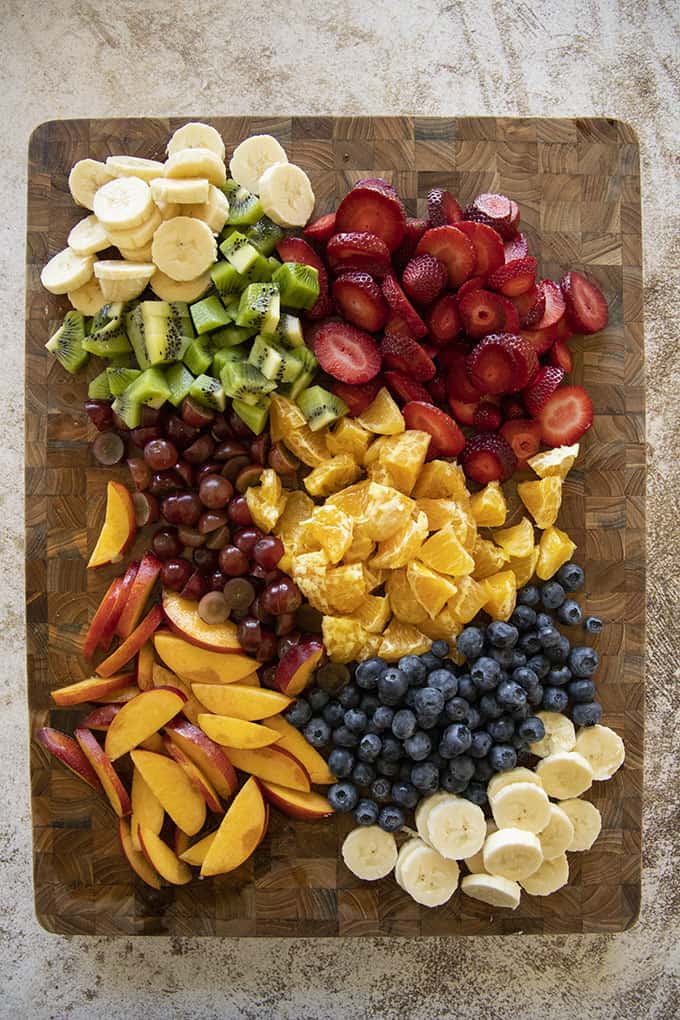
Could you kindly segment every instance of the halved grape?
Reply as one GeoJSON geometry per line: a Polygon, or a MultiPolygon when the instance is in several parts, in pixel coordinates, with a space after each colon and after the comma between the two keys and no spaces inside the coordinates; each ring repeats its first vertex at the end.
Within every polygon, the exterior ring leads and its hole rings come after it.
{"type": "Polygon", "coordinates": [[[123,441],[119,435],[115,432],[109,431],[104,431],[99,434],[92,443],[92,451],[94,456],[99,463],[105,466],[110,466],[116,464],[122,459],[125,449],[123,441]]]}
{"type": "Polygon", "coordinates": [[[136,524],[140,528],[159,520],[160,514],[159,504],[157,498],[150,493],[143,491],[133,492],[132,501],[135,513],[136,524]]]}
{"type": "Polygon", "coordinates": [[[254,587],[246,578],[236,577],[227,581],[224,586],[223,593],[226,601],[232,610],[240,611],[248,609],[254,600],[256,595],[254,587]]]}
{"type": "Polygon", "coordinates": [[[229,616],[229,609],[221,592],[217,591],[210,591],[200,599],[198,606],[198,614],[205,623],[210,624],[219,624],[225,622],[229,616]]]}

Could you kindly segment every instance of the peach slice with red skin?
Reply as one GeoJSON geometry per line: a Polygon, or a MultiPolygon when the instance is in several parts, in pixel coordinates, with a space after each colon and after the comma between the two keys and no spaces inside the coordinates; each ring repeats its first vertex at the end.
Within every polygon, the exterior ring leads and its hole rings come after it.
{"type": "Polygon", "coordinates": [[[216,685],[215,684],[192,684],[193,694],[201,701],[208,711],[248,721],[256,721],[284,711],[291,703],[292,699],[276,691],[242,684],[216,685]]]}
{"type": "Polygon", "coordinates": [[[254,750],[228,748],[227,752],[234,767],[255,777],[294,789],[309,793],[310,787],[309,776],[301,762],[283,748],[274,745],[254,750]]]}
{"type": "Polygon", "coordinates": [[[101,677],[108,677],[115,673],[135,656],[139,650],[159,626],[164,616],[160,606],[154,606],[147,615],[137,627],[110,656],[97,666],[96,671],[101,677]]]}
{"type": "Polygon", "coordinates": [[[135,629],[143,613],[161,569],[161,562],[152,552],[146,552],[140,563],[126,601],[116,627],[116,633],[125,640],[135,629]]]}
{"type": "Polygon", "coordinates": [[[331,816],[334,810],[327,798],[315,791],[305,792],[292,790],[281,785],[258,780],[260,787],[265,798],[274,806],[288,816],[297,819],[314,819],[331,816]]]}
{"type": "Polygon", "coordinates": [[[88,629],[83,646],[83,656],[91,660],[97,648],[103,643],[104,635],[108,633],[108,640],[109,644],[114,631],[110,626],[113,615],[117,612],[119,616],[124,604],[121,597],[123,578],[117,577],[111,583],[97,609],[88,629]]]}
{"type": "Polygon", "coordinates": [[[74,735],[79,745],[99,779],[112,807],[119,817],[131,814],[131,804],[129,795],[114,767],[95,737],[89,730],[83,727],[75,729],[74,735]]]}
{"type": "Polygon", "coordinates": [[[183,768],[193,787],[205,800],[207,808],[214,813],[223,813],[224,809],[216,791],[208,779],[188,756],[167,735],[163,739],[163,750],[183,768]]]}
{"type": "Polygon", "coordinates": [[[260,724],[232,717],[207,713],[201,713],[198,719],[198,724],[211,739],[224,746],[240,749],[253,750],[268,746],[278,741],[279,735],[276,731],[260,724]]]}
{"type": "Polygon", "coordinates": [[[177,826],[175,826],[173,836],[173,850],[178,858],[190,848],[190,837],[177,826]]]}
{"type": "Polygon", "coordinates": [[[276,749],[282,749],[290,754],[301,763],[313,783],[321,785],[328,785],[336,782],[336,777],[330,772],[326,761],[318,751],[309,744],[304,735],[284,719],[280,714],[263,720],[264,725],[275,730],[280,734],[280,738],[276,745],[276,749]]]}
{"type": "Polygon", "coordinates": [[[82,721],[81,725],[91,730],[106,731],[122,706],[114,704],[107,704],[93,709],[82,721]]]}
{"type": "Polygon", "coordinates": [[[243,683],[245,678],[255,673],[260,664],[254,660],[237,651],[228,653],[212,651],[201,648],[166,629],[155,632],[154,643],[156,651],[168,668],[188,682],[222,684],[237,682],[243,683]]]}
{"type": "Polygon", "coordinates": [[[143,750],[134,750],[129,753],[134,765],[138,768],[147,784],[175,823],[189,835],[195,835],[201,828],[206,818],[206,806],[203,797],[194,789],[182,767],[172,759],[160,754],[143,750]]]}
{"type": "Polygon", "coordinates": [[[217,833],[216,831],[207,835],[197,842],[188,847],[179,855],[182,860],[189,864],[200,867],[203,863],[208,852],[216,837],[217,833]]]}
{"type": "Polygon", "coordinates": [[[219,624],[206,624],[199,615],[196,602],[183,598],[177,593],[164,590],[162,600],[163,613],[170,629],[192,644],[210,651],[226,653],[242,652],[241,646],[238,640],[236,626],[229,621],[219,624]]]}
{"type": "Polygon", "coordinates": [[[134,539],[136,532],[136,523],[133,503],[128,489],[117,481],[108,481],[107,486],[107,493],[105,519],[96,544],[87,566],[92,569],[106,564],[120,562],[126,550],[134,539]]]}
{"type": "Polygon", "coordinates": [[[164,752],[162,737],[160,733],[154,733],[141,742],[138,746],[140,750],[145,750],[152,751],[159,754],[163,754],[164,752]]]}
{"type": "Polygon", "coordinates": [[[137,684],[129,684],[108,694],[106,694],[92,699],[95,703],[107,705],[116,705],[121,706],[130,701],[141,693],[137,684]]]}
{"type": "Polygon", "coordinates": [[[155,663],[153,642],[149,640],[139,650],[137,661],[137,683],[141,691],[150,690],[155,686],[153,679],[153,670],[155,663]]]}
{"type": "Polygon", "coordinates": [[[267,814],[264,800],[257,782],[251,777],[246,782],[233,801],[225,815],[201,866],[201,876],[208,876],[231,872],[249,858],[258,845],[266,828],[267,814]]]}
{"type": "Polygon", "coordinates": [[[141,852],[141,847],[139,843],[137,827],[141,825],[149,829],[158,835],[162,829],[165,813],[163,807],[144,779],[139,770],[135,768],[133,772],[131,791],[132,812],[130,833],[133,847],[136,851],[141,852]]]}
{"type": "Polygon", "coordinates": [[[186,698],[179,690],[168,687],[162,687],[142,692],[121,708],[106,732],[105,751],[112,762],[134,748],[142,741],[155,733],[180,712],[186,698]]]}
{"type": "Polygon", "coordinates": [[[238,788],[238,780],[234,767],[223,748],[210,739],[198,726],[182,719],[176,719],[166,725],[165,732],[174,744],[182,750],[206,776],[221,797],[230,798],[238,788]]]}
{"type": "Polygon", "coordinates": [[[43,727],[37,731],[36,740],[58,760],[98,793],[104,792],[99,778],[77,741],[70,736],[50,727],[43,727]]]}
{"type": "Polygon", "coordinates": [[[138,830],[138,837],[143,853],[149,864],[153,868],[169,883],[175,885],[184,885],[190,882],[192,878],[192,874],[188,865],[179,859],[172,849],[150,830],[139,825],[138,830]]]}
{"type": "Polygon", "coordinates": [[[206,710],[204,705],[199,701],[193,692],[190,684],[180,677],[161,666],[154,663],[152,674],[154,687],[170,686],[180,691],[186,698],[181,710],[182,714],[191,722],[197,724],[198,716],[206,710]]]}
{"type": "Polygon", "coordinates": [[[134,847],[130,825],[126,818],[120,818],[118,831],[121,848],[126,859],[139,878],[152,888],[160,890],[162,885],[156,871],[151,865],[145,855],[134,847]]]}
{"type": "Polygon", "coordinates": [[[92,677],[57,689],[51,692],[51,697],[58,706],[63,707],[78,705],[83,703],[95,701],[126,688],[134,678],[134,673],[128,673],[114,674],[104,678],[100,676],[92,677]]]}
{"type": "Polygon", "coordinates": [[[296,697],[305,689],[324,652],[324,648],[320,641],[311,639],[300,643],[290,648],[279,662],[276,670],[275,681],[277,688],[284,694],[290,697],[296,697]]]}

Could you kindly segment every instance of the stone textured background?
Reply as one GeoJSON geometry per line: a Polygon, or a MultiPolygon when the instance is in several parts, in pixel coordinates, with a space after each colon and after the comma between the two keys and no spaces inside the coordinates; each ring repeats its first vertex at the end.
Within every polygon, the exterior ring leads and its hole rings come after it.
{"type": "Polygon", "coordinates": [[[42,1018],[254,1018],[316,1020],[337,1018],[522,1018],[548,1020],[576,1017],[669,1020],[680,1011],[680,880],[672,869],[678,854],[680,759],[677,734],[679,560],[680,426],[680,231],[679,12],[672,0],[535,0],[393,0],[272,0],[268,3],[227,0],[4,0],[0,33],[0,65],[5,73],[0,103],[0,171],[4,199],[0,230],[0,274],[6,293],[0,311],[0,479],[0,544],[5,592],[0,610],[1,672],[0,753],[4,811],[0,823],[0,1014],[42,1018]],[[640,138],[643,187],[649,467],[649,664],[647,684],[646,802],[642,916],[636,928],[621,936],[438,940],[147,940],[60,938],[44,934],[33,918],[25,735],[22,488],[23,290],[26,144],[32,128],[47,118],[262,113],[615,116],[632,123],[640,138]]]}

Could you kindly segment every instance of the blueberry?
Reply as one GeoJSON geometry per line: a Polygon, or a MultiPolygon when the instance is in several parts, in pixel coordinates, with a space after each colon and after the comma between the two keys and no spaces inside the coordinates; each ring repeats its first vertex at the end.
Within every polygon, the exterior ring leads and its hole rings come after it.
{"type": "Polygon", "coordinates": [[[501,621],[492,621],[488,626],[486,630],[486,637],[493,647],[500,649],[512,648],[517,642],[519,635],[518,629],[512,624],[501,621]]]}
{"type": "Polygon", "coordinates": [[[533,585],[527,585],[520,589],[517,594],[517,600],[518,604],[534,607],[540,603],[540,592],[537,586],[533,585]]]}
{"type": "Polygon", "coordinates": [[[539,654],[531,657],[527,663],[527,667],[531,669],[538,676],[539,680],[545,679],[550,669],[550,662],[545,655],[539,654]]]}
{"type": "Polygon", "coordinates": [[[556,578],[566,591],[571,592],[578,591],[583,587],[585,580],[585,576],[581,567],[574,563],[570,562],[562,566],[556,574],[556,578]]]}
{"type": "Polygon", "coordinates": [[[532,630],[522,634],[519,640],[519,647],[526,655],[531,656],[540,651],[541,646],[536,631],[532,630]]]}
{"type": "Polygon", "coordinates": [[[467,718],[467,726],[471,731],[476,729],[481,723],[481,714],[475,706],[470,706],[467,718]]]}
{"type": "MultiPolygon", "coordinates": [[[[470,747],[468,753],[473,759],[480,759],[485,757],[488,753],[493,743],[493,739],[489,733],[483,730],[477,730],[472,734],[470,747]]],[[[457,759],[453,759],[455,762],[457,759]]]]}
{"type": "Polygon", "coordinates": [[[424,681],[427,675],[427,669],[420,657],[413,655],[408,655],[401,658],[398,663],[398,667],[407,677],[410,685],[416,685],[424,681]]]}
{"type": "Polygon", "coordinates": [[[470,729],[465,725],[461,723],[453,723],[445,729],[441,740],[439,744],[439,753],[445,758],[449,759],[466,752],[471,747],[472,737],[470,729]]]}
{"type": "Polygon", "coordinates": [[[432,747],[430,738],[426,733],[418,729],[414,735],[404,741],[404,749],[409,758],[415,761],[422,761],[427,758],[431,751],[432,747]]]}
{"type": "Polygon", "coordinates": [[[387,663],[380,658],[374,657],[366,660],[357,666],[354,675],[355,682],[360,688],[368,690],[376,687],[379,675],[387,668],[387,663]]]}
{"type": "Polygon", "coordinates": [[[487,794],[485,784],[478,782],[471,782],[463,792],[463,796],[470,801],[478,806],[482,807],[487,801],[487,794]]]}
{"type": "Polygon", "coordinates": [[[525,703],[512,709],[509,714],[513,720],[521,722],[531,714],[528,699],[525,703]]]}
{"type": "Polygon", "coordinates": [[[345,711],[338,701],[331,701],[323,708],[322,716],[332,729],[333,729],[341,725],[344,721],[344,715],[345,711]]]}
{"type": "Polygon", "coordinates": [[[546,686],[545,688],[541,705],[542,709],[546,711],[561,713],[566,709],[569,700],[567,692],[563,688],[546,686]]]}
{"type": "Polygon", "coordinates": [[[474,664],[471,668],[470,673],[472,679],[477,688],[481,691],[489,691],[494,689],[500,681],[502,672],[501,667],[495,660],[487,656],[481,656],[474,664]]]}
{"type": "Polygon", "coordinates": [[[399,762],[387,760],[381,755],[376,761],[375,765],[379,774],[393,780],[398,777],[400,770],[399,762]]]}
{"type": "Polygon", "coordinates": [[[332,774],[339,779],[344,779],[351,775],[354,765],[354,755],[348,750],[340,747],[332,749],[328,757],[328,767],[332,774]]]}
{"type": "Polygon", "coordinates": [[[359,742],[357,753],[358,758],[362,761],[367,762],[374,762],[381,754],[383,743],[380,737],[375,734],[367,733],[362,736],[359,742]]]}
{"type": "Polygon", "coordinates": [[[436,791],[439,784],[439,770],[436,765],[430,762],[422,762],[411,769],[411,782],[416,789],[424,793],[431,793],[436,791]]]}
{"type": "Polygon", "coordinates": [[[494,742],[501,744],[510,741],[515,731],[515,722],[510,716],[503,716],[499,719],[490,721],[487,726],[487,732],[494,742]]]}
{"type": "Polygon", "coordinates": [[[414,703],[415,710],[419,717],[423,715],[434,717],[435,723],[439,713],[444,710],[445,700],[444,694],[439,689],[427,686],[417,690],[414,699],[414,703]]]}
{"type": "Polygon", "coordinates": [[[506,669],[510,667],[513,660],[513,656],[514,650],[510,648],[493,648],[490,652],[490,657],[494,659],[502,668],[506,669]]]}
{"type": "Polygon", "coordinates": [[[429,755],[428,761],[433,764],[439,769],[443,767],[447,764],[444,759],[438,751],[434,751],[429,755]]]}
{"type": "Polygon", "coordinates": [[[356,747],[359,742],[359,736],[344,725],[341,725],[334,730],[332,734],[332,742],[339,747],[352,748],[356,747]]]}
{"type": "Polygon", "coordinates": [[[536,613],[534,609],[527,605],[518,604],[510,618],[510,622],[521,632],[525,632],[535,627],[536,619],[536,613]]]}
{"type": "Polygon", "coordinates": [[[398,778],[400,782],[410,782],[410,773],[413,766],[412,761],[405,757],[400,764],[398,778]]]}
{"type": "Polygon", "coordinates": [[[468,783],[473,776],[475,771],[475,761],[467,755],[462,755],[452,759],[447,763],[446,772],[455,777],[468,783]]]}
{"type": "Polygon", "coordinates": [[[359,689],[353,684],[349,684],[338,693],[337,698],[338,702],[342,705],[344,709],[349,709],[358,707],[361,697],[359,689]]]}
{"type": "Polygon", "coordinates": [[[305,699],[299,698],[284,712],[284,717],[288,723],[298,729],[300,729],[305,726],[312,716],[312,711],[308,703],[305,699]]]}
{"type": "Polygon", "coordinates": [[[400,781],[392,785],[392,800],[398,805],[408,809],[415,807],[420,798],[419,793],[410,781],[400,781]]]}
{"type": "Polygon", "coordinates": [[[364,798],[359,801],[353,813],[353,816],[358,825],[367,826],[374,825],[378,819],[379,811],[378,805],[372,800],[364,798]]]}
{"type": "Polygon", "coordinates": [[[458,695],[469,703],[473,703],[477,701],[479,696],[479,693],[469,674],[465,674],[458,678],[458,695]]]}
{"type": "Polygon", "coordinates": [[[569,640],[566,636],[560,634],[560,640],[553,646],[545,649],[545,655],[551,664],[556,665],[561,665],[567,662],[571,648],[571,644],[569,640]]]}
{"type": "Polygon", "coordinates": [[[373,725],[377,730],[379,732],[390,729],[394,715],[394,710],[387,706],[380,706],[375,711],[372,718],[373,725]]]}
{"type": "Polygon", "coordinates": [[[575,626],[581,623],[583,616],[581,606],[573,599],[567,599],[557,610],[557,617],[560,622],[567,626],[575,626]]]}
{"type": "Polygon", "coordinates": [[[517,730],[518,736],[527,743],[531,744],[543,739],[545,735],[545,729],[543,721],[539,718],[535,716],[530,716],[520,724],[517,730]]]}
{"type": "Polygon", "coordinates": [[[469,780],[464,778],[457,777],[446,770],[440,777],[440,786],[447,792],[451,794],[460,794],[464,792],[468,786],[469,780]]]}
{"type": "Polygon", "coordinates": [[[603,621],[598,616],[589,616],[585,618],[583,625],[585,630],[589,633],[596,635],[602,632],[604,625],[603,621]]]}
{"type": "Polygon", "coordinates": [[[313,712],[321,712],[323,708],[327,705],[330,699],[329,693],[316,687],[307,693],[307,699],[313,712]]]}
{"type": "Polygon", "coordinates": [[[526,691],[530,690],[540,683],[538,676],[534,670],[527,666],[522,666],[513,671],[511,677],[512,681],[520,686],[526,691]]]}
{"type": "Polygon", "coordinates": [[[409,685],[407,675],[397,668],[393,667],[383,672],[378,680],[378,694],[382,702],[387,705],[393,706],[399,704],[406,693],[409,685]]]}
{"type": "Polygon", "coordinates": [[[474,780],[484,783],[486,783],[497,770],[492,767],[489,761],[488,757],[476,760],[475,765],[474,780]]]}
{"type": "MultiPolygon", "coordinates": [[[[389,779],[385,777],[378,777],[370,786],[371,797],[380,803],[385,803],[390,801],[391,797],[391,791],[392,785],[389,779]]],[[[330,766],[330,758],[329,760],[329,768],[330,766]]]]}
{"type": "Polygon", "coordinates": [[[567,687],[567,692],[569,697],[573,702],[580,703],[585,703],[592,702],[596,694],[595,684],[589,680],[580,679],[570,682],[567,687]]]}
{"type": "Polygon", "coordinates": [[[504,712],[503,707],[499,704],[494,696],[489,694],[484,694],[480,700],[479,705],[480,714],[483,719],[498,719],[504,712]]]}
{"type": "Polygon", "coordinates": [[[509,708],[514,709],[526,704],[526,693],[522,686],[516,683],[510,682],[501,683],[497,689],[496,694],[496,701],[505,708],[509,708]]]}
{"type": "Polygon", "coordinates": [[[360,760],[354,767],[351,774],[352,781],[357,785],[363,787],[368,787],[376,778],[376,771],[374,767],[366,762],[360,760]]]}
{"type": "Polygon", "coordinates": [[[346,686],[350,679],[350,672],[347,666],[339,664],[329,663],[317,669],[315,676],[316,685],[331,696],[335,696],[342,689],[346,686]]]}
{"type": "Polygon", "coordinates": [[[517,760],[516,750],[512,746],[505,744],[497,744],[492,747],[489,753],[488,759],[491,766],[495,771],[506,771],[515,767],[517,760]]]}
{"type": "Polygon", "coordinates": [[[548,627],[553,625],[553,621],[551,615],[544,612],[537,612],[536,629],[539,630],[544,627],[548,627]]]}
{"type": "Polygon", "coordinates": [[[409,709],[400,709],[395,714],[392,723],[392,733],[397,739],[402,741],[413,735],[417,727],[416,715],[409,709]]]}
{"type": "Polygon", "coordinates": [[[551,686],[562,686],[570,681],[572,676],[571,672],[567,666],[556,666],[551,668],[546,677],[547,684],[551,686]]]}
{"type": "Polygon", "coordinates": [[[440,668],[442,664],[440,658],[431,652],[427,652],[419,656],[420,660],[425,668],[427,672],[440,668]]]}
{"type": "Polygon", "coordinates": [[[580,703],[573,706],[572,713],[572,720],[578,726],[592,726],[598,724],[602,716],[602,708],[600,704],[596,702],[591,702],[587,703],[580,703]]]}
{"type": "Polygon", "coordinates": [[[544,584],[541,590],[541,602],[544,608],[548,610],[556,610],[564,603],[566,595],[564,587],[557,581],[552,580],[544,584]]]}
{"type": "Polygon", "coordinates": [[[562,636],[558,630],[551,624],[538,629],[538,639],[544,652],[547,649],[554,647],[559,643],[562,636]]]}
{"type": "Polygon", "coordinates": [[[431,647],[431,653],[441,659],[447,658],[449,651],[449,644],[444,640],[439,639],[434,641],[431,647]]]}
{"type": "Polygon", "coordinates": [[[404,699],[403,698],[402,704],[409,708],[414,710],[416,702],[415,699],[419,688],[414,686],[409,688],[404,699]]]}
{"type": "Polygon", "coordinates": [[[512,651],[512,659],[508,668],[513,670],[522,666],[526,665],[527,659],[527,655],[522,651],[516,648],[512,651]]]}
{"type": "Polygon", "coordinates": [[[352,784],[347,782],[333,784],[329,789],[327,795],[328,799],[335,810],[339,812],[349,812],[353,810],[357,803],[358,799],[358,793],[356,787],[352,784]]]}
{"type": "Polygon", "coordinates": [[[458,679],[455,674],[448,669],[440,669],[430,672],[427,678],[427,687],[440,691],[444,698],[449,698],[456,694],[458,687],[458,679]]]}
{"type": "Polygon", "coordinates": [[[468,703],[461,697],[452,697],[446,702],[445,709],[447,718],[453,722],[463,722],[467,720],[469,707],[468,703]]]}
{"type": "Polygon", "coordinates": [[[457,648],[461,655],[469,661],[473,661],[481,655],[484,647],[484,634],[478,627],[468,626],[457,636],[456,643],[457,648]]]}
{"type": "Polygon", "coordinates": [[[322,718],[318,717],[313,717],[307,724],[303,731],[305,739],[314,747],[318,749],[324,747],[329,741],[331,737],[331,729],[327,722],[322,718]]]}
{"type": "Polygon", "coordinates": [[[389,734],[383,738],[381,755],[385,760],[397,762],[403,757],[402,743],[389,734]]]}
{"type": "Polygon", "coordinates": [[[367,715],[358,708],[349,709],[345,712],[344,721],[345,726],[353,732],[360,735],[365,732],[368,721],[367,715]]]}
{"type": "Polygon", "coordinates": [[[380,706],[380,702],[378,698],[371,694],[367,694],[362,697],[358,708],[370,718],[378,707],[380,706]]]}
{"type": "Polygon", "coordinates": [[[532,707],[536,707],[540,706],[542,702],[544,689],[540,683],[527,692],[527,702],[532,707]]]}
{"type": "Polygon", "coordinates": [[[403,812],[400,808],[393,806],[386,806],[380,812],[377,821],[379,827],[388,832],[394,832],[400,829],[404,824],[405,820],[403,812]]]}
{"type": "Polygon", "coordinates": [[[580,646],[572,649],[569,655],[568,662],[569,667],[575,677],[581,677],[590,678],[596,671],[599,664],[599,655],[595,649],[585,646],[580,646]]]}

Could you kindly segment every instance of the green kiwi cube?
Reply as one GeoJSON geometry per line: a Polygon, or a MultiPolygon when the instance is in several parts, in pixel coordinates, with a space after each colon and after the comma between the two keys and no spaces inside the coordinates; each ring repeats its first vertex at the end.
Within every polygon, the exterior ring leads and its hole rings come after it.
{"type": "Polygon", "coordinates": [[[111,391],[107,374],[109,370],[105,369],[91,380],[88,385],[88,398],[91,400],[111,400],[113,395],[111,391]]]}
{"type": "Polygon", "coordinates": [[[107,383],[112,396],[118,396],[136,379],[141,375],[141,371],[137,369],[110,366],[105,371],[107,378],[107,383]]]}
{"type": "Polygon", "coordinates": [[[234,411],[245,424],[257,435],[261,434],[267,424],[269,413],[270,402],[269,398],[265,397],[259,399],[256,403],[252,404],[245,403],[237,398],[232,401],[232,407],[234,411]]]}
{"type": "Polygon", "coordinates": [[[192,341],[194,334],[193,324],[188,305],[184,302],[145,301],[140,304],[144,331],[144,338],[147,356],[151,365],[166,364],[181,360],[192,341]]]}
{"type": "Polygon", "coordinates": [[[111,321],[82,339],[82,349],[92,354],[105,358],[129,352],[131,347],[123,321],[119,318],[111,321]]]}
{"type": "Polygon", "coordinates": [[[299,318],[286,312],[281,312],[276,330],[272,337],[285,346],[291,348],[304,347],[304,336],[302,330],[301,322],[299,318]]]}
{"type": "Polygon", "coordinates": [[[295,349],[295,355],[302,363],[305,370],[311,374],[312,374],[318,369],[318,362],[312,351],[307,346],[302,346],[295,349]]]}
{"type": "Polygon", "coordinates": [[[95,332],[107,325],[112,321],[119,321],[127,311],[123,302],[110,302],[103,305],[93,317],[89,332],[95,332]]]}
{"type": "Polygon", "coordinates": [[[220,251],[238,273],[245,274],[260,256],[258,251],[241,232],[236,231],[220,245],[220,251]]]}
{"type": "Polygon", "coordinates": [[[126,314],[125,319],[126,331],[134,353],[139,368],[143,370],[151,367],[145,340],[145,331],[141,306],[137,305],[134,309],[126,314]]]}
{"type": "Polygon", "coordinates": [[[295,380],[290,383],[280,385],[278,389],[280,394],[295,402],[299,396],[312,382],[314,378],[314,373],[304,369],[295,380]]]}
{"type": "Polygon", "coordinates": [[[255,403],[258,398],[269,393],[276,388],[276,384],[268,379],[255,367],[247,362],[237,361],[226,363],[222,370],[220,377],[225,394],[233,399],[239,399],[249,403],[255,403]]]}
{"type": "Polygon", "coordinates": [[[211,343],[208,337],[199,337],[191,343],[184,354],[183,361],[187,368],[196,376],[206,373],[212,364],[213,356],[213,352],[211,343]]]}
{"type": "Polygon", "coordinates": [[[189,395],[202,405],[219,412],[224,411],[226,404],[226,397],[220,381],[212,377],[205,375],[200,375],[193,382],[190,388],[189,395]]]}
{"type": "Polygon", "coordinates": [[[88,338],[85,336],[84,317],[80,312],[70,311],[65,316],[62,324],[45,345],[47,349],[69,373],[74,374],[87,363],[89,357],[88,350],[85,344],[88,338]]]}
{"type": "Polygon", "coordinates": [[[129,387],[122,394],[115,398],[112,404],[112,411],[131,429],[139,427],[141,423],[142,409],[142,404],[131,391],[133,387],[129,387]]]}
{"type": "Polygon", "coordinates": [[[179,362],[167,367],[164,372],[166,383],[170,391],[170,395],[167,401],[176,407],[179,406],[188,394],[194,381],[194,377],[191,372],[187,369],[183,363],[179,362]]]}
{"type": "Polygon", "coordinates": [[[234,267],[229,261],[219,261],[213,267],[211,271],[211,277],[214,285],[220,295],[223,299],[232,294],[240,294],[247,284],[247,282],[244,278],[234,267]]]}
{"type": "Polygon", "coordinates": [[[223,369],[226,364],[232,362],[245,362],[248,356],[248,352],[245,346],[239,347],[229,347],[218,349],[215,354],[211,368],[212,373],[216,378],[220,378],[223,369]]]}
{"type": "Polygon", "coordinates": [[[232,321],[221,300],[216,294],[190,305],[190,313],[197,334],[201,335],[216,330],[232,321]]]}
{"type": "Polygon", "coordinates": [[[260,254],[250,268],[246,272],[244,276],[247,283],[254,282],[263,282],[270,281],[273,275],[273,271],[270,264],[270,260],[260,254]]]}
{"type": "Polygon", "coordinates": [[[157,367],[152,367],[141,373],[120,396],[129,394],[136,400],[145,405],[156,409],[160,408],[170,397],[171,393],[162,370],[157,367]]]}
{"type": "Polygon", "coordinates": [[[284,232],[282,228],[276,224],[267,216],[263,216],[245,230],[247,237],[263,256],[271,256],[280,240],[284,237],[284,232]]]}
{"type": "Polygon", "coordinates": [[[275,332],[278,324],[280,312],[280,299],[278,286],[272,283],[251,283],[243,292],[240,299],[238,313],[236,317],[236,325],[246,327],[255,325],[260,333],[271,334],[275,332]]]}
{"type": "Polygon", "coordinates": [[[306,389],[299,394],[297,402],[305,417],[311,430],[316,431],[332,423],[348,413],[348,407],[342,400],[319,385],[315,385],[306,389]]]}
{"type": "Polygon", "coordinates": [[[281,304],[285,307],[300,309],[309,309],[317,302],[320,293],[318,277],[318,270],[314,267],[298,263],[285,262],[278,267],[272,278],[273,282],[278,284],[281,296],[281,304]]]}
{"type": "Polygon", "coordinates": [[[222,189],[227,197],[229,204],[229,215],[228,224],[238,226],[246,226],[253,225],[264,216],[264,210],[258,197],[231,179],[226,181],[222,189]]]}
{"type": "Polygon", "coordinates": [[[210,342],[213,348],[231,347],[240,345],[255,335],[257,331],[256,327],[242,327],[234,325],[228,325],[216,331],[210,335],[210,342]]]}

